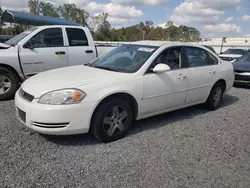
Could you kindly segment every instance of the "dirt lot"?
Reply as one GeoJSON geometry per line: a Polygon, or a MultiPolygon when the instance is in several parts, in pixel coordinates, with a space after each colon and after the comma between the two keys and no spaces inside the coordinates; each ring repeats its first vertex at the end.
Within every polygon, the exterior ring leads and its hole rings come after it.
{"type": "Polygon", "coordinates": [[[137,122],[128,136],[121,140],[108,144],[99,143],[89,135],[53,137],[43,136],[33,132],[24,127],[16,120],[13,101],[0,102],[0,187],[71,187],[82,187],[86,188],[95,187],[137,187],[161,188],[180,187],[200,188],[209,187],[230,187],[234,188],[239,187],[245,188],[250,187],[250,89],[233,88],[224,98],[221,108],[213,112],[209,112],[198,106],[162,115],[137,122]]]}

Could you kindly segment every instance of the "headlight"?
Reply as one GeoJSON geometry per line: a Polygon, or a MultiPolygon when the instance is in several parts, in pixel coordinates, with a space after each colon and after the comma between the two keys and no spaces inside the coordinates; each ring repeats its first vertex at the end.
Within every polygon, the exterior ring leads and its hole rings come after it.
{"type": "Polygon", "coordinates": [[[83,91],[75,89],[66,89],[62,90],[59,90],[50,92],[45,94],[39,99],[38,103],[44,104],[55,105],[73,104],[80,103],[86,96],[86,95],[83,91]]]}

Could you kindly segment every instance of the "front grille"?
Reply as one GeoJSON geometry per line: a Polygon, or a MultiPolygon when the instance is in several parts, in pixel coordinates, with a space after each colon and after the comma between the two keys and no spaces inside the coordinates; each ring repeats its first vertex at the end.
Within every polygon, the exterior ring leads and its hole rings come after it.
{"type": "Polygon", "coordinates": [[[32,102],[34,98],[34,96],[26,92],[21,88],[19,94],[20,92],[20,96],[26,100],[30,102],[32,102]]]}
{"type": "MultiPolygon", "coordinates": [[[[237,71],[235,75],[235,80],[240,81],[250,81],[250,76],[246,75],[243,75],[237,74],[237,71]]],[[[239,73],[239,72],[238,71],[238,73],[239,73]]],[[[241,71],[241,73],[242,73],[242,72],[241,71]]]]}
{"type": "Polygon", "coordinates": [[[240,70],[235,69],[234,72],[237,73],[242,73],[246,71],[240,70]]]}
{"type": "Polygon", "coordinates": [[[248,69],[242,70],[238,69],[233,70],[236,72],[234,73],[250,73],[250,69],[248,69]]]}

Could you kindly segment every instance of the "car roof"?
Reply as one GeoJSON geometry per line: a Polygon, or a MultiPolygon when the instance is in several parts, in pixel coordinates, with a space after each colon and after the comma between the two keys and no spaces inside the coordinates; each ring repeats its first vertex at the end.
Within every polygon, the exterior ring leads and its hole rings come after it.
{"type": "Polygon", "coordinates": [[[147,40],[143,40],[145,41],[141,41],[131,42],[131,44],[140,45],[155,46],[159,47],[162,46],[175,46],[182,45],[194,47],[200,47],[204,48],[205,47],[196,43],[184,42],[177,42],[165,41],[161,41],[147,40]]]}

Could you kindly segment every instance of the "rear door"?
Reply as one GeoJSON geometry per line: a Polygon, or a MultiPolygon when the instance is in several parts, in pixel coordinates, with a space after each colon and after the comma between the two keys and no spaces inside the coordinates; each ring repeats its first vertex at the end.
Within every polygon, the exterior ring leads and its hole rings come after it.
{"type": "Polygon", "coordinates": [[[186,101],[186,104],[189,104],[201,102],[207,99],[212,88],[214,84],[219,78],[220,70],[218,69],[219,67],[218,63],[219,61],[216,57],[209,52],[203,49],[204,48],[194,47],[186,47],[184,48],[188,64],[188,74],[187,72],[188,89],[186,101]]]}
{"type": "Polygon", "coordinates": [[[42,30],[35,35],[22,46],[20,46],[20,58],[24,72],[26,76],[30,76],[35,74],[41,72],[57,68],[64,67],[68,66],[68,59],[66,49],[65,45],[64,47],[63,33],[61,28],[50,28],[42,30]]]}
{"type": "Polygon", "coordinates": [[[90,62],[94,59],[96,58],[96,54],[95,47],[93,43],[94,42],[90,40],[93,38],[88,38],[83,28],[77,28],[65,27],[66,31],[68,40],[68,48],[67,46],[68,52],[69,64],[70,66],[77,65],[86,64],[90,62]]]}

